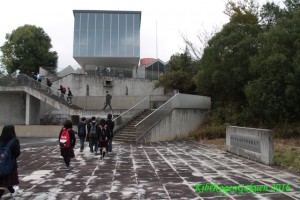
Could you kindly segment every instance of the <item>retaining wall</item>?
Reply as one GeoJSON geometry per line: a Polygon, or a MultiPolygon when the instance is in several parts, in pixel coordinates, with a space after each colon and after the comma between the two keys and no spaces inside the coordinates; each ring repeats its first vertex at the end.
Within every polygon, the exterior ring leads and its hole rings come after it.
{"type": "Polygon", "coordinates": [[[248,128],[244,127],[228,126],[226,129],[226,146],[228,151],[234,154],[239,155],[248,159],[263,163],[267,165],[270,165],[274,163],[274,154],[273,133],[271,130],[263,129],[248,128]]]}

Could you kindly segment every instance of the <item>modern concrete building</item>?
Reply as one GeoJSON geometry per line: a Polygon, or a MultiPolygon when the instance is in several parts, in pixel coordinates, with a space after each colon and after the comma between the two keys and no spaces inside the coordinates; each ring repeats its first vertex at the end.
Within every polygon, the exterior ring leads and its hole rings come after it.
{"type": "Polygon", "coordinates": [[[89,74],[95,74],[95,70],[99,75],[106,75],[131,78],[133,68],[138,65],[140,57],[140,37],[141,15],[141,11],[114,11],[92,10],[74,10],[74,34],[73,55],[74,59],[78,62],[85,72],[89,74]]]}

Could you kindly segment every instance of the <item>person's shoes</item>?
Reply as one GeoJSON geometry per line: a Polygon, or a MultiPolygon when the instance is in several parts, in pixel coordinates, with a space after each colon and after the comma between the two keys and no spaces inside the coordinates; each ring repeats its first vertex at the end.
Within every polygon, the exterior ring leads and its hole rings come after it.
{"type": "Polygon", "coordinates": [[[95,151],[94,155],[98,155],[97,151],[96,153],[95,151]]]}
{"type": "Polygon", "coordinates": [[[103,158],[101,154],[100,159],[101,161],[103,158]]]}
{"type": "Polygon", "coordinates": [[[17,193],[18,190],[19,192],[19,186],[15,185],[14,187],[13,185],[14,192],[9,194],[11,195],[9,196],[14,197],[17,193]]]}
{"type": "Polygon", "coordinates": [[[83,150],[80,150],[80,152],[83,152],[83,150]]]}

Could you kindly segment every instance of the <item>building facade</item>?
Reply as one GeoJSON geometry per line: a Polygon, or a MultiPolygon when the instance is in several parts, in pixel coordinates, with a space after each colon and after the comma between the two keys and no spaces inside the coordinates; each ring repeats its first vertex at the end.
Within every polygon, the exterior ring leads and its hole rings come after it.
{"type": "Polygon", "coordinates": [[[91,74],[100,73],[115,73],[121,77],[123,73],[123,77],[129,71],[131,75],[133,67],[138,65],[140,57],[140,37],[141,15],[141,11],[108,11],[74,10],[73,12],[75,20],[74,21],[74,31],[73,54],[74,59],[78,62],[85,72],[91,74]]]}

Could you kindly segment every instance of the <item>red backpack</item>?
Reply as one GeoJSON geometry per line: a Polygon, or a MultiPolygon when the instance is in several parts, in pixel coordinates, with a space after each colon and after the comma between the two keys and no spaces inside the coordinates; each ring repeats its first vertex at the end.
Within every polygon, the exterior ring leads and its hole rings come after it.
{"type": "Polygon", "coordinates": [[[60,148],[69,148],[71,145],[70,136],[68,131],[72,129],[71,128],[67,129],[65,128],[64,127],[59,140],[60,148]]]}

